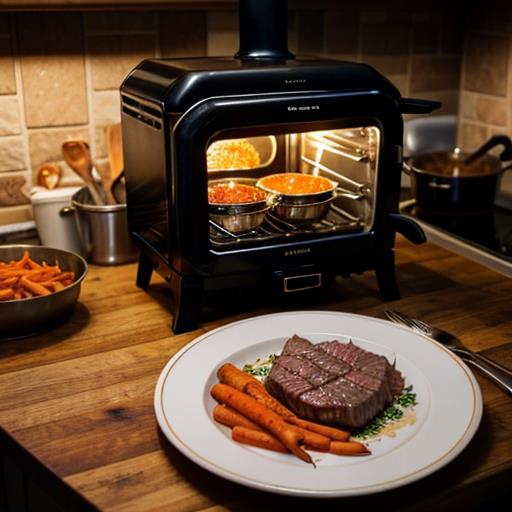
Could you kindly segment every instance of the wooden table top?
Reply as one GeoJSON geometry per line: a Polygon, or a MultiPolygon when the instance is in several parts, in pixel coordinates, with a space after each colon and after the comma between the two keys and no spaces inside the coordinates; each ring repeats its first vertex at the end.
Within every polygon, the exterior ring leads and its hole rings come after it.
{"type": "MultiPolygon", "coordinates": [[[[201,329],[174,337],[170,329],[170,295],[160,278],[155,277],[148,294],[134,286],[136,264],[117,267],[91,267],[74,314],[68,323],[45,334],[24,340],[0,342],[0,447],[64,502],[83,509],[138,511],[154,510],[193,511],[256,510],[319,505],[308,500],[268,494],[228,482],[196,466],[175,449],[158,430],[152,403],[155,383],[165,363],[179,349],[206,330],[246,317],[284,310],[282,305],[245,293],[225,292],[205,308],[201,329]]],[[[322,309],[366,314],[383,318],[384,308],[393,308],[445,328],[460,337],[469,348],[483,353],[512,368],[512,280],[430,244],[415,247],[400,237],[397,243],[397,275],[403,299],[385,305],[380,301],[373,272],[338,280],[337,285],[320,294],[295,300],[287,309],[322,309]]],[[[485,401],[481,427],[467,448],[451,463],[425,479],[389,492],[356,498],[321,501],[322,510],[376,506],[396,510],[462,509],[506,490],[512,475],[512,398],[481,375],[476,374],[485,401]]]]}

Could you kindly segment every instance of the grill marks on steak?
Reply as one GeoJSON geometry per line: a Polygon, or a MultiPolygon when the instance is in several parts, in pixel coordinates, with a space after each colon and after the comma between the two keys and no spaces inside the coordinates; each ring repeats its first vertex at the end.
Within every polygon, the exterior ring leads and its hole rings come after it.
{"type": "Polygon", "coordinates": [[[266,387],[271,394],[287,405],[298,415],[307,419],[329,423],[340,423],[352,427],[361,427],[372,418],[403,389],[404,380],[400,373],[384,357],[364,350],[350,342],[327,341],[316,345],[301,337],[295,335],[286,342],[281,355],[276,361],[265,382],[266,387]]]}

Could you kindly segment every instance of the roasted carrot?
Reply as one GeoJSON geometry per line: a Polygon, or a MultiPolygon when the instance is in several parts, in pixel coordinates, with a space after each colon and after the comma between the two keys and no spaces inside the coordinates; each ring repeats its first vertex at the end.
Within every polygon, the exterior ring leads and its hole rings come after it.
{"type": "Polygon", "coordinates": [[[310,431],[315,432],[336,441],[341,441],[343,442],[348,440],[350,436],[349,432],[338,429],[309,421],[300,419],[296,417],[289,418],[285,418],[285,421],[289,423],[310,431]]]}
{"type": "Polygon", "coordinates": [[[285,417],[294,416],[294,414],[271,396],[266,390],[264,386],[258,379],[239,369],[231,363],[226,363],[219,368],[217,375],[220,382],[224,384],[229,385],[240,391],[247,393],[259,402],[268,407],[281,416],[285,417]]]}
{"type": "Polygon", "coordinates": [[[258,401],[258,402],[272,410],[280,416],[284,418],[290,418],[295,417],[295,414],[278,401],[267,392],[263,385],[257,386],[249,383],[246,387],[245,392],[251,396],[258,401]]]}
{"type": "Polygon", "coordinates": [[[329,453],[340,455],[367,455],[372,454],[364,444],[354,441],[346,442],[336,441],[331,441],[329,449],[329,453]]]}
{"type": "Polygon", "coordinates": [[[65,288],[65,286],[62,282],[58,281],[52,281],[51,284],[52,287],[55,292],[59,291],[65,288]]]}
{"type": "MultiPolygon", "coordinates": [[[[259,425],[225,404],[218,404],[213,410],[213,416],[216,421],[231,428],[238,426],[253,430],[261,431],[263,430],[259,425]]],[[[304,443],[307,448],[318,451],[328,452],[331,440],[327,437],[313,432],[308,431],[299,427],[291,427],[298,431],[304,438],[304,443]]]]}
{"type": "Polygon", "coordinates": [[[312,459],[307,452],[302,449],[300,445],[304,443],[304,436],[298,431],[288,424],[277,414],[258,402],[253,398],[231,387],[224,384],[215,384],[211,390],[211,394],[218,402],[226,404],[250,419],[274,435],[293,453],[302,460],[308,463],[313,463],[312,459]]]}
{"type": "Polygon", "coordinates": [[[303,429],[299,427],[294,427],[304,438],[304,443],[306,448],[317,451],[324,452],[329,451],[331,440],[327,437],[320,434],[303,429]]]}
{"type": "Polygon", "coordinates": [[[46,295],[50,294],[50,291],[46,288],[38,283],[36,283],[30,280],[25,276],[20,277],[20,284],[25,288],[34,294],[39,296],[46,295]]]}
{"type": "Polygon", "coordinates": [[[18,279],[17,277],[13,277],[5,279],[4,279],[0,281],[0,287],[7,288],[8,288],[15,285],[17,283],[18,279]]]}
{"type": "Polygon", "coordinates": [[[34,261],[30,258],[29,258],[27,262],[27,265],[32,269],[41,269],[42,267],[41,265],[34,261]]]}
{"type": "Polygon", "coordinates": [[[15,263],[15,266],[19,268],[24,268],[25,266],[28,262],[30,258],[29,257],[29,252],[26,250],[25,250],[21,259],[15,263]]]}
{"type": "Polygon", "coordinates": [[[263,429],[260,426],[230,407],[224,404],[217,404],[213,410],[213,416],[216,421],[231,428],[238,426],[260,431],[263,429]]]}
{"type": "Polygon", "coordinates": [[[58,275],[56,275],[53,279],[57,281],[74,280],[75,277],[73,272],[63,272],[58,275]]]}
{"type": "Polygon", "coordinates": [[[217,373],[220,382],[230,386],[242,392],[246,393],[281,416],[285,417],[294,416],[292,412],[271,396],[266,390],[263,384],[253,376],[239,369],[231,363],[226,363],[220,367],[217,373]]]}
{"type": "Polygon", "coordinates": [[[0,289],[0,300],[8,300],[13,299],[15,298],[15,294],[13,289],[9,288],[5,288],[7,289],[0,289]]]}
{"type": "Polygon", "coordinates": [[[246,390],[249,385],[264,389],[263,384],[253,376],[239,369],[231,363],[226,363],[218,369],[217,374],[220,382],[230,386],[242,392],[246,392],[246,390]]]}
{"type": "Polygon", "coordinates": [[[0,296],[0,300],[5,300],[29,298],[33,296],[47,295],[53,292],[59,291],[73,283],[75,279],[74,272],[70,271],[66,272],[62,272],[58,264],[52,265],[48,265],[45,261],[40,264],[32,260],[29,255],[28,251],[25,251],[22,257],[18,260],[13,260],[8,263],[0,262],[0,290],[12,289],[12,295],[4,291],[0,296]]]}
{"type": "Polygon", "coordinates": [[[41,269],[30,270],[19,268],[10,267],[6,268],[0,269],[0,277],[1,279],[13,277],[19,277],[24,276],[28,277],[32,280],[37,280],[45,276],[51,277],[57,273],[54,271],[48,271],[41,269]]]}
{"type": "Polygon", "coordinates": [[[288,453],[287,449],[277,438],[266,432],[262,431],[258,431],[240,426],[235,426],[232,430],[232,439],[238,442],[265,449],[283,453],[288,453]]]}

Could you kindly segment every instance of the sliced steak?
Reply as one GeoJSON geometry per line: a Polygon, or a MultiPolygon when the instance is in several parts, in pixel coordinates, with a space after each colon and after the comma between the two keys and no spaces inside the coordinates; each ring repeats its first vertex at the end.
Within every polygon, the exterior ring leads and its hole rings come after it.
{"type": "Polygon", "coordinates": [[[325,370],[317,366],[312,362],[307,359],[303,359],[296,356],[280,356],[276,364],[287,370],[289,372],[309,382],[313,387],[317,387],[337,377],[336,375],[325,370]]]}
{"type": "Polygon", "coordinates": [[[292,407],[291,403],[293,403],[304,393],[314,388],[308,381],[288,371],[279,364],[274,364],[270,373],[272,374],[272,378],[266,378],[265,385],[270,394],[274,396],[283,403],[288,404],[292,407]]]}
{"type": "Polygon", "coordinates": [[[390,366],[390,374],[389,372],[390,380],[390,385],[393,396],[400,394],[404,388],[405,380],[401,374],[394,366],[390,366]]]}
{"type": "Polygon", "coordinates": [[[301,337],[295,335],[286,342],[280,357],[278,357],[265,381],[265,385],[270,393],[289,407],[299,416],[307,419],[329,423],[340,423],[350,427],[361,427],[378,413],[403,389],[404,380],[400,373],[382,356],[365,350],[353,344],[334,341],[323,342],[316,345],[301,337]]]}
{"type": "Polygon", "coordinates": [[[310,341],[300,337],[297,335],[295,335],[286,342],[280,355],[295,355],[312,349],[314,346],[310,341]]]}

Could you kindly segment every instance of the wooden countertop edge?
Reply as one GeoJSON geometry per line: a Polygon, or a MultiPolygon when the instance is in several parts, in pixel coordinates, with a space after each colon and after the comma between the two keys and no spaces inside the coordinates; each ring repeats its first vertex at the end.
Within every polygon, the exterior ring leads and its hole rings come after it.
{"type": "Polygon", "coordinates": [[[30,474],[30,476],[44,488],[51,490],[53,498],[62,506],[67,510],[75,510],[78,512],[97,512],[99,509],[91,503],[83,496],[70,486],[61,478],[39,461],[36,457],[17,442],[5,429],[0,426],[0,452],[15,462],[23,470],[30,474]]]}

